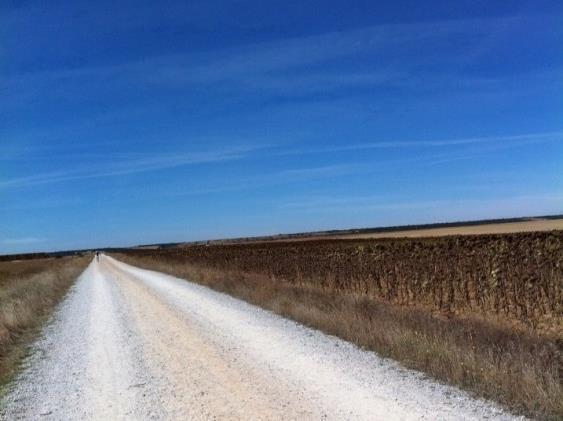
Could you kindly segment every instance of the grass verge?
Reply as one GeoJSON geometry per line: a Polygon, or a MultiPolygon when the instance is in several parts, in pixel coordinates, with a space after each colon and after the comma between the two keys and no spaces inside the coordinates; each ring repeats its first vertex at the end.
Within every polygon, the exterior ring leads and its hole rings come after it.
{"type": "Polygon", "coordinates": [[[309,284],[298,285],[261,274],[199,266],[188,262],[160,257],[119,254],[116,258],[140,267],[159,271],[194,281],[245,300],[284,316],[337,336],[400,362],[407,367],[421,371],[439,380],[458,386],[479,396],[494,400],[514,411],[543,419],[563,419],[563,389],[561,381],[561,353],[563,345],[560,338],[542,335],[531,329],[527,330],[476,317],[451,315],[447,317],[421,308],[391,304],[376,298],[317,288],[309,284]]]}
{"type": "Polygon", "coordinates": [[[0,386],[6,384],[14,375],[19,364],[25,355],[27,346],[44,321],[48,318],[55,306],[62,298],[79,275],[90,261],[91,257],[68,257],[59,259],[42,259],[23,261],[10,261],[0,262],[0,386]]]}

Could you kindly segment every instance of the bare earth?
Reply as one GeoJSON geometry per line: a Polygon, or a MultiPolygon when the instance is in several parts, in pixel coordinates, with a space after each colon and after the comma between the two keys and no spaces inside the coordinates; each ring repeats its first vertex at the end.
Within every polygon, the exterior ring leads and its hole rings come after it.
{"type": "Polygon", "coordinates": [[[490,403],[475,399],[452,387],[442,385],[343,341],[297,324],[228,296],[177,278],[133,267],[104,256],[99,263],[93,262],[79,279],[36,344],[24,370],[9,388],[0,406],[0,419],[98,419],[102,420],[132,419],[292,419],[441,420],[516,419],[490,403]]]}

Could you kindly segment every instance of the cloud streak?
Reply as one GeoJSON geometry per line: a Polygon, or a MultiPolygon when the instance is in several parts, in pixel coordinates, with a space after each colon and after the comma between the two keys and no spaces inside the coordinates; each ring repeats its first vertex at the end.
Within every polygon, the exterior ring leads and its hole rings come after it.
{"type": "MultiPolygon", "coordinates": [[[[474,137],[445,140],[389,141],[305,149],[281,149],[277,146],[268,144],[251,146],[244,146],[214,151],[183,153],[130,154],[118,160],[102,161],[97,167],[85,170],[59,171],[0,180],[0,189],[17,188],[76,180],[109,177],[163,170],[192,165],[217,164],[246,159],[261,159],[269,157],[298,155],[331,154],[350,151],[365,151],[377,149],[394,149],[411,148],[428,149],[451,148],[470,145],[482,145],[478,149],[467,151],[463,150],[430,155],[398,159],[382,160],[371,165],[363,163],[347,163],[320,167],[287,169],[274,176],[275,180],[292,181],[301,178],[343,175],[353,173],[373,171],[373,166],[377,165],[378,170],[404,164],[436,165],[461,160],[471,159],[480,154],[502,149],[514,148],[528,144],[548,142],[563,142],[563,131],[487,137],[474,137]]],[[[252,181],[260,186],[268,176],[263,174],[252,181]]]]}
{"type": "Polygon", "coordinates": [[[0,188],[17,188],[75,180],[109,177],[163,170],[184,166],[216,163],[241,159],[257,148],[240,147],[219,151],[170,154],[157,154],[102,164],[98,167],[87,170],[81,170],[52,172],[3,180],[0,180],[0,188]]]}
{"type": "Polygon", "coordinates": [[[47,240],[43,238],[31,237],[23,237],[21,238],[10,238],[2,239],[1,238],[0,243],[6,245],[26,245],[39,243],[44,242],[47,240]]]}
{"type": "Polygon", "coordinates": [[[483,216],[491,218],[497,215],[506,215],[519,213],[523,216],[530,216],[525,212],[538,212],[538,205],[543,206],[545,212],[550,213],[559,211],[563,205],[563,195],[559,191],[550,193],[533,195],[515,195],[511,196],[477,199],[442,199],[391,201],[380,196],[376,196],[329,198],[304,198],[281,204],[279,208],[292,213],[346,213],[408,211],[428,211],[431,215],[450,214],[454,211],[460,214],[470,214],[478,210],[483,216]]]}
{"type": "Polygon", "coordinates": [[[463,146],[468,145],[485,144],[490,145],[494,144],[501,147],[515,147],[531,143],[554,142],[563,142],[563,131],[556,131],[552,132],[534,133],[516,135],[498,136],[489,136],[435,140],[403,141],[382,141],[370,143],[361,143],[339,146],[331,146],[322,148],[300,149],[288,150],[279,152],[280,155],[300,155],[320,153],[327,153],[376,149],[428,148],[433,148],[463,146]]]}
{"type": "MultiPolygon", "coordinates": [[[[494,45],[497,31],[518,31],[523,20],[540,18],[503,17],[497,18],[434,21],[436,22],[384,24],[363,28],[290,38],[260,43],[256,43],[202,53],[190,52],[152,57],[109,65],[93,65],[77,68],[64,68],[25,74],[4,76],[5,89],[21,103],[34,96],[57,95],[68,96],[71,91],[80,96],[86,79],[103,91],[109,80],[112,91],[134,88],[187,89],[216,87],[227,93],[234,91],[256,91],[264,95],[301,96],[317,92],[328,92],[356,86],[398,85],[412,89],[425,86],[420,80],[419,68],[440,58],[441,68],[440,83],[447,83],[452,89],[459,85],[459,73],[449,68],[451,64],[463,61],[466,54],[482,51],[482,44],[494,45]],[[332,69],[330,65],[323,66],[323,70],[311,71],[311,67],[367,55],[381,58],[380,65],[359,70],[354,66],[332,69]],[[460,37],[466,41],[464,55],[445,58],[439,52],[447,47],[452,37],[460,37]],[[409,61],[396,63],[391,59],[399,50],[409,54],[409,61]],[[445,74],[453,72],[457,77],[444,78],[445,74]]],[[[471,78],[464,77],[464,89],[471,78]]],[[[12,101],[2,106],[11,106],[12,101]]]]}

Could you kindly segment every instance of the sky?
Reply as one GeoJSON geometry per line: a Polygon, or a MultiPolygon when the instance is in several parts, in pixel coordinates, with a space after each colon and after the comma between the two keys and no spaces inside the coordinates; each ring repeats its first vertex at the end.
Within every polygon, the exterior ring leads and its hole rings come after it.
{"type": "Polygon", "coordinates": [[[0,8],[0,254],[184,241],[295,232],[563,213],[563,3],[559,1],[306,1],[79,1],[2,1],[0,8]]]}

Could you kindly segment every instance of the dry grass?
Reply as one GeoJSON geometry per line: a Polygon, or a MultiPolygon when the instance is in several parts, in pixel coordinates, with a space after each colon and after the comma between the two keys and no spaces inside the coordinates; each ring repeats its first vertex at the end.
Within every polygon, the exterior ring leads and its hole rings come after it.
{"type": "MultiPolygon", "coordinates": [[[[357,244],[328,260],[319,258],[319,253],[333,253],[334,248],[318,243],[316,252],[299,248],[299,253],[287,252],[290,245],[280,246],[272,253],[279,255],[283,263],[296,262],[292,268],[293,278],[284,269],[282,277],[273,272],[257,271],[259,261],[269,262],[272,254],[255,245],[237,246],[235,255],[225,251],[225,246],[211,246],[186,254],[152,251],[115,256],[120,259],[139,266],[186,278],[238,297],[315,328],[325,331],[399,361],[408,367],[422,371],[437,379],[459,386],[480,396],[495,400],[515,411],[546,419],[561,419],[563,415],[563,389],[561,381],[561,356],[563,341],[557,330],[538,328],[537,324],[510,323],[507,314],[516,317],[517,313],[484,313],[482,306],[475,312],[440,311],[429,305],[416,306],[414,300],[399,301],[386,294],[366,294],[362,288],[344,288],[345,273],[349,276],[348,285],[363,285],[355,275],[367,265],[366,259],[359,265],[353,254],[357,244]],[[331,278],[330,285],[322,281],[319,272],[308,278],[306,265],[324,265],[330,270],[344,275],[331,278]],[[303,254],[317,261],[303,263],[303,254]]],[[[545,301],[540,308],[560,316],[561,279],[560,272],[555,272],[547,260],[541,262],[541,267],[556,278],[546,283],[557,289],[554,307],[549,307],[549,291],[539,291],[545,301]]],[[[455,251],[448,247],[450,272],[461,269],[455,251]]],[[[419,258],[401,263],[414,271],[419,264],[421,272],[425,269],[419,258]]],[[[427,245],[434,253],[421,255],[427,257],[440,252],[440,246],[431,240],[427,245]]],[[[510,273],[510,260],[501,260],[502,267],[510,273]]],[[[555,253],[556,269],[559,263],[560,249],[550,249],[555,253]]],[[[463,266],[465,276],[473,276],[467,265],[463,266]]],[[[392,274],[396,280],[400,269],[398,265],[392,274]]],[[[404,257],[400,254],[395,257],[397,266],[404,257]]],[[[440,280],[438,290],[447,285],[440,280]]],[[[529,244],[538,245],[536,236],[529,244]]],[[[552,237],[547,247],[554,247],[552,237]]],[[[524,264],[532,264],[534,260],[527,259],[524,264]]],[[[438,265],[436,279],[441,279],[438,265]]],[[[505,277],[503,287],[510,285],[505,277]]],[[[380,258],[379,263],[385,265],[385,260],[380,258]]],[[[532,259],[537,251],[531,250],[532,259]]],[[[377,248],[379,257],[384,254],[377,248]]],[[[405,245],[401,243],[399,249],[403,250],[405,245]]],[[[535,278],[543,282],[545,277],[535,278]]]]}
{"type": "Polygon", "coordinates": [[[12,262],[10,261],[0,262],[0,385],[9,380],[13,375],[18,365],[25,353],[25,346],[52,310],[86,266],[91,259],[90,257],[69,257],[60,259],[42,259],[12,262]]]}

